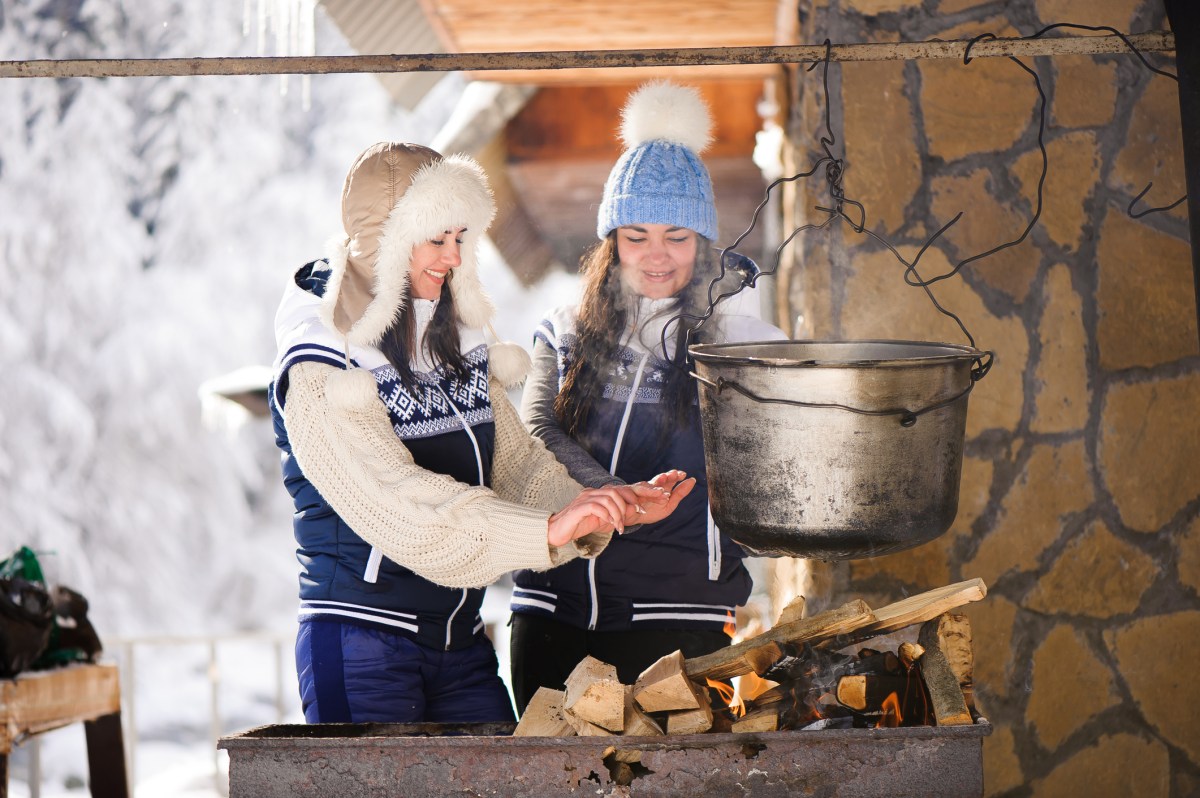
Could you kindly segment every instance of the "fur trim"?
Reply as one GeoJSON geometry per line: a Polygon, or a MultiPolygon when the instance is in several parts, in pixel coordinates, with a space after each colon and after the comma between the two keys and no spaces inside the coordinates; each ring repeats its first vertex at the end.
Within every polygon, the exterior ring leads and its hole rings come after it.
{"type": "Polygon", "coordinates": [[[707,107],[696,88],[682,86],[666,81],[654,81],[639,88],[628,100],[622,112],[621,137],[627,149],[632,149],[643,143],[654,140],[666,140],[686,147],[698,155],[703,152],[712,141],[712,121],[707,107]]]}
{"type": "MultiPolygon", "coordinates": [[[[469,327],[482,327],[494,314],[494,305],[484,292],[478,278],[477,253],[479,238],[489,225],[495,213],[494,201],[482,169],[472,158],[455,155],[423,166],[413,178],[412,184],[392,209],[383,228],[375,274],[376,302],[385,294],[402,296],[407,282],[413,247],[438,236],[451,227],[466,227],[461,249],[462,263],[451,272],[450,285],[459,317],[469,327]]],[[[390,317],[365,343],[375,346],[391,321],[390,317]]]]}
{"type": "Polygon", "coordinates": [[[525,380],[532,367],[532,361],[528,351],[515,342],[501,342],[493,343],[488,348],[489,366],[490,374],[499,381],[506,389],[515,387],[525,380]]]}
{"type": "Polygon", "coordinates": [[[326,380],[325,390],[328,403],[334,409],[344,411],[362,410],[372,407],[378,400],[378,386],[373,374],[370,370],[362,368],[352,368],[347,370],[339,370],[329,375],[326,380]]]}

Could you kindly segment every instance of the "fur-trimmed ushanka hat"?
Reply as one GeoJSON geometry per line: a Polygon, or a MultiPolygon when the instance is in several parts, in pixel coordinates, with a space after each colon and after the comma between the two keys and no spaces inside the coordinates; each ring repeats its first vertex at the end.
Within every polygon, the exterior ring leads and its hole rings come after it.
{"type": "Polygon", "coordinates": [[[621,137],[627,149],[614,166],[606,182],[598,217],[597,234],[602,240],[614,229],[625,225],[643,223],[664,224],[688,228],[711,240],[717,239],[717,218],[713,189],[709,173],[699,157],[711,141],[712,122],[706,105],[696,89],[664,81],[644,84],[630,96],[622,113],[621,137]]]}
{"type": "MultiPolygon", "coordinates": [[[[468,328],[489,328],[496,308],[480,282],[477,263],[477,243],[495,215],[495,205],[484,172],[477,162],[464,155],[443,156],[430,148],[417,144],[380,142],[363,151],[346,176],[342,197],[343,236],[332,240],[328,257],[331,273],[320,309],[322,322],[351,345],[377,347],[406,300],[413,246],[442,236],[449,229],[465,228],[460,249],[461,261],[449,278],[452,298],[459,318],[468,328]]],[[[491,346],[492,370],[506,385],[520,380],[528,370],[528,354],[514,343],[491,346]]]]}
{"type": "Polygon", "coordinates": [[[413,246],[442,236],[446,230],[465,227],[461,252],[462,261],[450,279],[453,300],[460,319],[469,327],[481,328],[491,320],[495,308],[479,282],[476,258],[479,237],[494,217],[495,207],[484,173],[475,161],[465,156],[445,157],[422,145],[386,142],[373,145],[358,158],[346,177],[341,201],[345,237],[332,243],[329,258],[332,273],[321,305],[323,323],[356,346],[377,346],[404,302],[413,246]]]}

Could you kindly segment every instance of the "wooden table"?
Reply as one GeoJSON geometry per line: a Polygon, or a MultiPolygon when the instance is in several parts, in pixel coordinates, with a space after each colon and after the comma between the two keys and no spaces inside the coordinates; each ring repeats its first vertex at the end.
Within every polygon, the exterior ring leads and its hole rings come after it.
{"type": "Polygon", "coordinates": [[[8,798],[8,755],[14,744],[29,736],[52,730],[77,722],[83,722],[85,726],[91,793],[94,798],[128,798],[129,794],[121,726],[119,672],[115,664],[77,664],[53,670],[22,673],[14,679],[0,680],[0,798],[8,798]]]}

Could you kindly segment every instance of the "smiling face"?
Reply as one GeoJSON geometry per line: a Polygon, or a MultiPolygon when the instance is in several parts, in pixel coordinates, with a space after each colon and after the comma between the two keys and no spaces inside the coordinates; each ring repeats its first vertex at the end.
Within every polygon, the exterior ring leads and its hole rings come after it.
{"type": "Polygon", "coordinates": [[[623,281],[628,287],[641,296],[653,299],[660,299],[673,296],[683,289],[692,278],[697,254],[697,234],[690,229],[662,224],[646,224],[620,226],[616,232],[617,251],[623,281]]]}
{"type": "Polygon", "coordinates": [[[462,261],[460,248],[466,228],[447,229],[441,236],[413,247],[409,273],[411,295],[415,298],[431,300],[438,299],[451,270],[460,265],[462,261]]]}

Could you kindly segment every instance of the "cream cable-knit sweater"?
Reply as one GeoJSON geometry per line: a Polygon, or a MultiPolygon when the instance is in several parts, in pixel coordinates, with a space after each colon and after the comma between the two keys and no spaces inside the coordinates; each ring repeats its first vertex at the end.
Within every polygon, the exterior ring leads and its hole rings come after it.
{"type": "Polygon", "coordinates": [[[436,583],[450,587],[478,587],[492,583],[505,572],[525,568],[544,570],[580,556],[596,557],[608,543],[612,533],[594,533],[563,547],[550,547],[547,541],[548,516],[568,504],[582,489],[540,442],[526,431],[501,386],[492,381],[490,391],[495,430],[491,488],[469,486],[416,465],[409,451],[395,434],[383,404],[378,399],[373,375],[365,369],[340,370],[320,363],[304,362],[291,366],[284,421],[292,450],[304,475],[355,533],[395,562],[436,583]]]}

